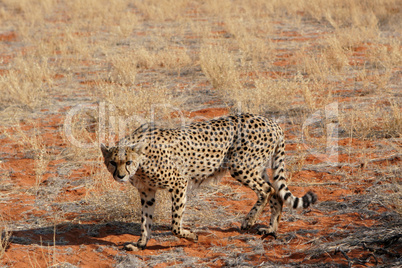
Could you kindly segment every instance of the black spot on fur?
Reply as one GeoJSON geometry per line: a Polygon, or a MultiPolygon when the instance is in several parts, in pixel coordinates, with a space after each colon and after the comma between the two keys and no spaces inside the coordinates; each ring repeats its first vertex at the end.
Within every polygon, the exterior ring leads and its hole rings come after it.
{"type": "Polygon", "coordinates": [[[299,198],[296,198],[294,202],[293,207],[295,210],[297,207],[299,202],[299,198]]]}

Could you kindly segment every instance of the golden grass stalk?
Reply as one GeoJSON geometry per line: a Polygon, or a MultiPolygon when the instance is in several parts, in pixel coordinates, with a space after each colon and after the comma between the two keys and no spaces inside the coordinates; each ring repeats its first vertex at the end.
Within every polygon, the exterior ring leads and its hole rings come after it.
{"type": "Polygon", "coordinates": [[[111,63],[111,69],[109,72],[109,79],[112,83],[116,83],[129,86],[130,85],[134,85],[136,79],[138,60],[136,56],[131,53],[127,53],[123,55],[115,55],[110,59],[111,63]]]}
{"type": "Polygon", "coordinates": [[[0,102],[8,106],[16,105],[32,109],[42,103],[47,97],[47,87],[52,84],[52,72],[47,63],[47,58],[35,58],[28,55],[23,55],[19,54],[14,60],[14,64],[7,73],[7,75],[0,76],[0,88],[2,93],[0,96],[0,102]]]}
{"type": "Polygon", "coordinates": [[[130,133],[139,126],[146,123],[154,123],[158,126],[169,127],[173,127],[183,123],[181,115],[182,104],[185,100],[185,97],[177,96],[173,90],[159,84],[131,86],[120,85],[112,83],[101,83],[99,86],[99,96],[105,106],[107,116],[106,123],[110,133],[116,135],[118,139],[122,138],[130,133]]]}
{"type": "Polygon", "coordinates": [[[361,109],[351,111],[345,114],[341,118],[341,122],[352,134],[355,137],[366,139],[376,139],[383,138],[400,137],[402,132],[402,118],[400,105],[392,101],[387,109],[377,106],[365,107],[359,108],[361,109]]]}
{"type": "Polygon", "coordinates": [[[10,132],[3,132],[6,136],[14,141],[20,146],[24,148],[23,152],[28,153],[26,157],[30,157],[34,159],[34,166],[35,178],[36,180],[34,189],[32,189],[35,194],[37,193],[39,188],[42,181],[43,176],[47,170],[48,164],[52,157],[39,132],[36,128],[33,128],[33,133],[28,134],[27,132],[23,130],[19,123],[14,129],[15,133],[11,134],[10,132]]]}
{"type": "Polygon", "coordinates": [[[185,14],[185,10],[189,3],[189,1],[183,0],[151,0],[147,1],[136,1],[135,5],[144,15],[146,19],[148,19],[160,22],[171,20],[177,21],[181,19],[183,14],[185,14]]]}
{"type": "Polygon", "coordinates": [[[193,60],[189,57],[185,48],[170,48],[164,45],[160,50],[156,51],[152,51],[144,47],[140,47],[136,49],[133,56],[137,63],[138,67],[146,69],[154,69],[163,68],[168,69],[179,70],[184,67],[191,65],[193,60]]]}
{"type": "Polygon", "coordinates": [[[6,251],[10,243],[10,239],[12,235],[12,233],[7,226],[7,225],[2,215],[0,213],[0,261],[4,256],[6,251]]]}
{"type": "Polygon", "coordinates": [[[213,88],[221,90],[231,90],[235,88],[239,88],[240,83],[238,77],[238,73],[236,69],[235,61],[233,57],[228,50],[222,47],[216,46],[202,46],[200,54],[200,64],[203,72],[207,77],[213,87],[213,88]]]}

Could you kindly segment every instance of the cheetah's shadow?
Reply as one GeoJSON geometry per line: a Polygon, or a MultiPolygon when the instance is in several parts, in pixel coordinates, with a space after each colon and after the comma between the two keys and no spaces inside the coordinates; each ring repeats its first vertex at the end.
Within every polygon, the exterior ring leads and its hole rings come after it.
{"type": "MultiPolygon", "coordinates": [[[[136,241],[139,237],[141,232],[139,223],[129,223],[117,221],[112,222],[89,224],[65,223],[53,226],[48,226],[42,227],[11,230],[10,243],[24,245],[37,245],[48,246],[59,245],[63,246],[74,245],[100,245],[121,247],[128,242],[123,240],[129,240],[136,241]],[[125,237],[121,239],[121,242],[116,242],[105,241],[103,238],[110,236],[118,236],[120,235],[125,237]]],[[[158,231],[157,233],[153,233],[153,236],[166,236],[171,235],[170,226],[154,224],[153,229],[158,231]]]]}

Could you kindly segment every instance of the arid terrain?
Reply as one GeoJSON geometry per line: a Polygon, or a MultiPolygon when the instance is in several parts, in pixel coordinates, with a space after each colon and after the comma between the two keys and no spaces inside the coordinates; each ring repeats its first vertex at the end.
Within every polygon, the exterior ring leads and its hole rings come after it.
{"type": "MultiPolygon", "coordinates": [[[[0,7],[0,267],[368,267],[402,267],[402,182],[401,178],[402,88],[402,55],[401,48],[402,2],[395,0],[271,0],[205,0],[88,0],[2,0],[0,7]],[[171,232],[171,196],[165,191],[158,192],[152,239],[145,250],[130,252],[123,250],[124,243],[138,240],[140,232],[140,205],[138,193],[132,186],[115,182],[104,166],[98,143],[112,144],[146,121],[162,127],[172,127],[239,112],[251,112],[273,118],[284,130],[286,137],[286,160],[289,189],[298,197],[312,189],[318,196],[318,202],[306,210],[295,212],[285,207],[277,236],[260,237],[255,228],[248,232],[240,231],[241,222],[256,200],[255,194],[227,175],[220,181],[189,192],[184,225],[199,234],[198,244],[176,237],[171,232]]],[[[270,212],[267,206],[256,227],[269,224],[270,212]]]]}

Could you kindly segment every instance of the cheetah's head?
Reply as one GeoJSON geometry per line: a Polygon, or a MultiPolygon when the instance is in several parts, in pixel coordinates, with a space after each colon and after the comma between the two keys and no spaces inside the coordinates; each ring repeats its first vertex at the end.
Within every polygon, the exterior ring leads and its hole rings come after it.
{"type": "Polygon", "coordinates": [[[101,150],[104,158],[104,162],[107,168],[117,182],[127,182],[136,172],[140,164],[144,154],[143,152],[145,145],[144,143],[138,143],[133,145],[127,146],[114,146],[110,148],[103,144],[101,144],[101,150]]]}

